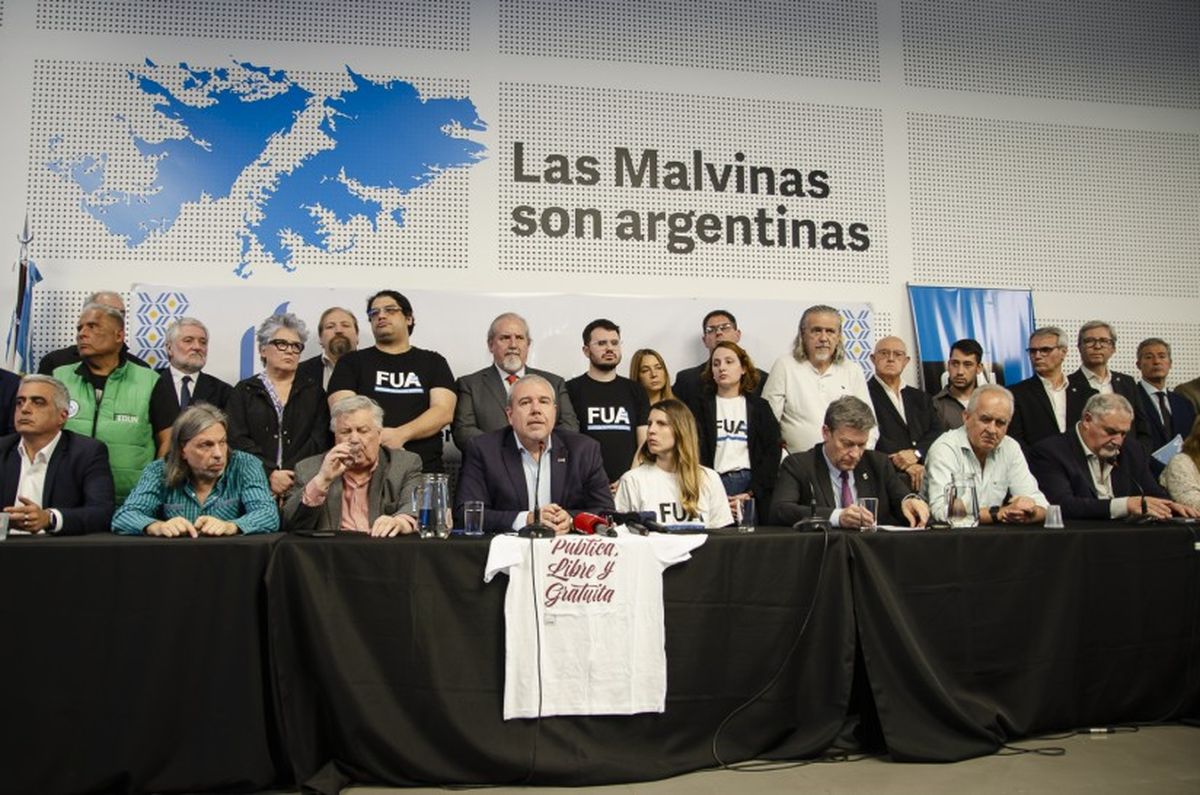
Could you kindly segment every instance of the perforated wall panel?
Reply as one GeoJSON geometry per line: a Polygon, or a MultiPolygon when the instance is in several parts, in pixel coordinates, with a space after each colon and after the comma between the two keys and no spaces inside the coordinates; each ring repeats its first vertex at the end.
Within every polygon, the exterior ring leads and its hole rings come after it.
{"type": "Polygon", "coordinates": [[[1141,320],[1125,320],[1089,317],[1071,318],[1037,316],[1037,326],[1059,326],[1068,336],[1068,351],[1063,367],[1067,374],[1079,369],[1080,359],[1076,346],[1077,332],[1082,325],[1091,320],[1103,320],[1111,323],[1117,338],[1117,349],[1109,363],[1111,369],[1128,374],[1140,380],[1140,374],[1136,367],[1136,352],[1139,342],[1150,337],[1157,337],[1165,340],[1171,347],[1173,366],[1167,382],[1170,387],[1200,375],[1200,322],[1173,322],[1152,318],[1141,320]]]}
{"type": "Polygon", "coordinates": [[[266,3],[243,0],[38,0],[36,22],[38,29],[114,34],[276,41],[416,48],[465,51],[470,48],[470,0],[428,0],[424,2],[390,0],[272,0],[266,3]]]}
{"type": "MultiPolygon", "coordinates": [[[[155,108],[155,96],[138,89],[138,77],[151,72],[155,80],[176,80],[171,89],[179,96],[187,96],[188,69],[74,61],[39,61],[35,62],[28,172],[28,208],[39,234],[36,255],[42,259],[161,263],[252,272],[256,268],[297,268],[309,264],[460,269],[467,266],[468,176],[464,169],[452,168],[397,198],[392,191],[378,190],[383,207],[401,207],[402,224],[389,211],[334,227],[327,246],[309,245],[285,229],[274,235],[247,223],[261,218],[264,201],[278,185],[280,176],[331,144],[318,125],[337,121],[338,98],[353,87],[348,73],[292,71],[263,90],[277,91],[296,86],[313,95],[283,133],[266,136],[247,152],[246,168],[218,192],[182,197],[171,209],[179,212],[139,241],[117,235],[102,209],[84,210],[84,202],[102,205],[106,194],[137,202],[154,195],[157,160],[138,150],[133,136],[155,141],[181,136],[178,124],[155,108]]],[[[461,97],[469,94],[465,80],[363,75],[374,82],[408,81],[425,97],[461,97]]],[[[230,61],[212,72],[253,71],[230,61]]],[[[373,189],[359,186],[364,196],[373,189]]]]}
{"type": "Polygon", "coordinates": [[[708,96],[579,87],[501,83],[498,166],[500,170],[499,262],[501,270],[634,276],[651,275],[723,279],[829,280],[833,268],[845,282],[888,283],[881,116],[876,109],[708,96]],[[690,251],[671,251],[666,220],[658,224],[656,240],[649,239],[651,212],[684,213],[709,214],[720,219],[716,242],[702,242],[695,229],[681,235],[692,239],[690,251]],[[630,168],[618,165],[617,147],[628,149],[628,161],[640,168],[647,149],[656,153],[660,177],[668,172],[667,161],[679,161],[687,171],[690,189],[668,189],[665,177],[652,189],[647,178],[635,188],[630,168]],[[551,183],[544,172],[552,155],[566,160],[573,178],[583,172],[574,165],[580,156],[595,156],[596,185],[551,183]],[[795,169],[810,190],[813,170],[827,174],[828,196],[781,196],[784,169],[795,169]],[[843,251],[810,246],[807,230],[797,234],[793,222],[812,220],[820,233],[827,221],[842,228],[843,251]],[[748,243],[740,230],[727,235],[729,215],[755,219],[763,211],[765,242],[755,224],[748,243]],[[729,167],[727,189],[718,191],[705,164],[698,170],[705,175],[700,190],[694,188],[696,152],[721,175],[729,167]],[[620,213],[633,210],[641,221],[642,240],[618,238],[620,213]],[[776,195],[768,195],[765,175],[759,180],[759,193],[751,192],[750,166],[769,167],[776,173],[776,195]],[[534,207],[537,222],[531,234],[515,233],[514,207],[534,207]],[[861,250],[849,250],[852,223],[865,224],[868,244],[861,250]],[[735,191],[738,169],[745,175],[745,192],[735,191]],[[541,222],[550,207],[563,209],[565,217],[551,212],[549,224],[541,222]],[[523,144],[521,168],[516,169],[515,144],[523,144]],[[536,182],[517,181],[517,171],[536,182]],[[576,217],[575,208],[596,213],[576,217]]]}
{"type": "Polygon", "coordinates": [[[907,119],[914,277],[918,283],[1028,288],[1052,292],[1182,297],[1200,295],[1195,262],[1200,240],[1200,135],[1019,122],[910,112],[907,119]]]}
{"type": "Polygon", "coordinates": [[[860,0],[771,0],[751,3],[726,0],[585,0],[581,2],[556,2],[544,0],[500,0],[500,52],[512,55],[541,56],[855,80],[879,80],[877,3],[860,0]]]}
{"type": "Polygon", "coordinates": [[[903,59],[906,83],[916,87],[1085,101],[1185,108],[1200,108],[1200,3],[1190,0],[1027,0],[1020,2],[986,0],[902,0],[903,59]]]}

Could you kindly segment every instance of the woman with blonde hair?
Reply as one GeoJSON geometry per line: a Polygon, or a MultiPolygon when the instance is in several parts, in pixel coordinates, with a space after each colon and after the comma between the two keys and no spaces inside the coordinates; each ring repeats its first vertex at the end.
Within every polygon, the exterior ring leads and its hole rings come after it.
{"type": "Polygon", "coordinates": [[[641,385],[646,392],[649,403],[652,405],[660,401],[675,398],[671,386],[671,379],[663,357],[653,349],[644,348],[636,351],[631,358],[629,378],[641,385]]]}
{"type": "Polygon", "coordinates": [[[1200,417],[1194,422],[1188,436],[1184,441],[1180,452],[1172,458],[1160,476],[1159,482],[1168,492],[1172,500],[1196,509],[1200,509],[1200,417]]]}
{"type": "Polygon", "coordinates": [[[673,526],[716,528],[732,525],[733,521],[724,487],[715,471],[700,464],[699,448],[695,421],[687,406],[675,399],[666,399],[652,405],[649,413],[646,440],[640,452],[645,463],[625,473],[619,481],[615,499],[616,509],[621,512],[653,512],[658,523],[673,526]]]}

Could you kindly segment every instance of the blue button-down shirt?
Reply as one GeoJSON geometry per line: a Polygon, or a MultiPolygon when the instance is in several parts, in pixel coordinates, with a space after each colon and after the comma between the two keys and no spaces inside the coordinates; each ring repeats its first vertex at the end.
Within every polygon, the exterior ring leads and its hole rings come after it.
{"type": "Polygon", "coordinates": [[[228,464],[202,505],[198,500],[190,481],[171,489],[165,483],[165,462],[157,459],[146,466],[137,484],[113,517],[112,524],[114,533],[132,535],[142,534],[151,523],[181,516],[194,523],[199,516],[206,515],[234,523],[242,533],[276,532],[279,528],[279,513],[271,492],[260,460],[251,454],[230,449],[228,464]]]}

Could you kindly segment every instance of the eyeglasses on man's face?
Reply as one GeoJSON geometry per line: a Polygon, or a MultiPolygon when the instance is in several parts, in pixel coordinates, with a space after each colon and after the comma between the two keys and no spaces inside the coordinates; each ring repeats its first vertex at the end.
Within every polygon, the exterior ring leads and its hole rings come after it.
{"type": "Polygon", "coordinates": [[[394,304],[370,308],[367,312],[367,317],[372,320],[381,315],[388,316],[393,316],[403,311],[399,305],[394,304]]]}
{"type": "Polygon", "coordinates": [[[1106,348],[1114,344],[1113,338],[1106,338],[1086,337],[1081,340],[1081,345],[1085,347],[1106,348]]]}

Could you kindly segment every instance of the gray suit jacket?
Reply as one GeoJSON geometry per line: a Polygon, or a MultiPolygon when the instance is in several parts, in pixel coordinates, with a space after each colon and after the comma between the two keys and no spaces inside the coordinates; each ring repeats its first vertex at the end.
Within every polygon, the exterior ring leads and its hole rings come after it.
{"type": "MultiPolygon", "coordinates": [[[[381,515],[411,512],[412,494],[421,483],[422,469],[421,458],[414,453],[380,447],[379,464],[373,474],[368,488],[369,508],[369,520],[371,524],[381,515]]],[[[314,507],[303,504],[302,497],[305,486],[319,471],[325,455],[321,454],[303,459],[295,465],[295,483],[289,491],[282,509],[282,529],[289,531],[304,530],[335,531],[340,529],[343,492],[341,479],[332,484],[323,505],[314,507]]]]}
{"type": "MultiPolygon", "coordinates": [[[[507,392],[494,363],[476,372],[458,378],[456,386],[458,397],[452,427],[452,434],[458,450],[465,450],[466,442],[477,436],[509,426],[505,410],[507,403],[507,392]]],[[[564,379],[552,373],[527,366],[525,374],[534,374],[545,378],[556,390],[557,412],[556,428],[578,431],[579,424],[569,398],[564,379]]]]}

